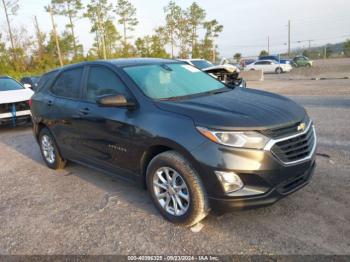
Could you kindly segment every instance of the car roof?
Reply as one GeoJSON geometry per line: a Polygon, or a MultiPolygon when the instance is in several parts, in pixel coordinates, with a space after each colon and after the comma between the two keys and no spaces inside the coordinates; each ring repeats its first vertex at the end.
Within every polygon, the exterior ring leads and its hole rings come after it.
{"type": "Polygon", "coordinates": [[[131,66],[144,65],[148,65],[166,63],[177,63],[181,62],[181,61],[169,59],[157,58],[123,58],[119,59],[110,59],[104,60],[86,61],[78,63],[68,65],[58,68],[49,71],[42,75],[46,75],[50,73],[57,72],[64,70],[72,69],[79,66],[92,65],[99,65],[108,64],[113,65],[117,67],[124,67],[131,66]]]}
{"type": "Polygon", "coordinates": [[[195,58],[197,59],[176,59],[179,61],[186,61],[184,62],[191,61],[189,62],[194,61],[208,61],[205,59],[195,58]]]}
{"type": "Polygon", "coordinates": [[[263,61],[276,62],[273,60],[266,59],[262,60],[258,60],[254,62],[263,62],[263,61]]]}

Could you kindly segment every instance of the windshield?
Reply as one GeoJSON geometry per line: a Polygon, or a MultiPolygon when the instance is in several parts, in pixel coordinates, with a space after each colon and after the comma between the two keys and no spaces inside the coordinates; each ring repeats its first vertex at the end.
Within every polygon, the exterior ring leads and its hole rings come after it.
{"type": "Polygon", "coordinates": [[[19,90],[24,89],[24,87],[18,83],[18,82],[10,78],[0,78],[0,91],[6,91],[19,90]]]}
{"type": "Polygon", "coordinates": [[[167,64],[147,65],[126,67],[125,66],[124,70],[147,96],[154,99],[166,99],[187,96],[214,91],[219,89],[226,88],[224,84],[216,80],[212,77],[192,66],[186,64],[172,63],[167,64]]]}
{"type": "Polygon", "coordinates": [[[201,70],[205,68],[211,67],[214,66],[213,64],[208,61],[204,60],[192,60],[191,63],[196,67],[201,70]]]}

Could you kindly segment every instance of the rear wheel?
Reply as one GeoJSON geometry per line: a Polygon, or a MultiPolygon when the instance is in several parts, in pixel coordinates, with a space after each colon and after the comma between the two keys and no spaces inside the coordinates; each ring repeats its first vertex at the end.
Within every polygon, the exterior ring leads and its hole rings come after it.
{"type": "Polygon", "coordinates": [[[59,152],[59,150],[53,137],[49,130],[47,128],[43,128],[40,132],[39,137],[39,143],[41,151],[42,156],[47,166],[52,169],[61,169],[65,167],[66,163],[66,162],[62,157],[59,152]]]}
{"type": "Polygon", "coordinates": [[[279,68],[276,68],[275,72],[278,74],[284,73],[283,72],[283,71],[281,67],[277,67],[279,68]]]}
{"type": "Polygon", "coordinates": [[[148,190],[156,207],[163,216],[168,220],[174,223],[186,226],[191,226],[197,223],[204,218],[209,212],[209,208],[208,201],[204,187],[197,173],[190,165],[186,159],[176,152],[172,151],[167,151],[156,156],[150,163],[147,169],[147,184],[148,190]]]}

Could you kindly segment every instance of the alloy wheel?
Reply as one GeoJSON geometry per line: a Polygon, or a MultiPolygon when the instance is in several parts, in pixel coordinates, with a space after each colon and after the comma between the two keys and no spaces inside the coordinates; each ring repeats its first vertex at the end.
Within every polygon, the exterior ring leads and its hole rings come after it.
{"type": "Polygon", "coordinates": [[[54,146],[53,141],[49,136],[45,134],[45,135],[42,136],[41,141],[41,145],[43,154],[45,159],[48,163],[53,164],[55,161],[55,150],[54,146]]]}
{"type": "Polygon", "coordinates": [[[162,167],[157,170],[153,176],[153,187],[156,198],[161,207],[168,213],[175,216],[179,216],[184,215],[187,211],[189,207],[190,201],[190,196],[189,191],[187,185],[185,181],[179,173],[175,170],[169,167],[162,167]]]}

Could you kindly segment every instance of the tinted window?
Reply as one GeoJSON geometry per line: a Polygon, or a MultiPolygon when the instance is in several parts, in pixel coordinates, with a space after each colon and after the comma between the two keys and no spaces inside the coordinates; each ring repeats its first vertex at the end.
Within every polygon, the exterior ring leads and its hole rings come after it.
{"type": "Polygon", "coordinates": [[[6,91],[19,90],[24,89],[24,87],[18,83],[18,82],[10,78],[0,78],[0,91],[6,91]]]}
{"type": "Polygon", "coordinates": [[[265,63],[263,62],[256,62],[255,65],[263,65],[265,63]]]}
{"type": "Polygon", "coordinates": [[[80,86],[83,70],[83,68],[76,68],[78,69],[73,69],[65,71],[59,76],[51,90],[53,93],[59,96],[70,98],[78,98],[80,93],[80,86]]]}
{"type": "Polygon", "coordinates": [[[113,95],[122,94],[126,96],[128,95],[127,90],[125,86],[114,72],[104,67],[90,67],[89,74],[87,84],[86,96],[87,100],[95,102],[98,97],[106,95],[113,95]]]}
{"type": "Polygon", "coordinates": [[[173,63],[167,64],[159,64],[136,66],[123,68],[126,72],[147,96],[157,99],[165,99],[210,92],[215,91],[219,89],[226,88],[224,84],[205,73],[192,66],[183,64],[173,63]]]}

